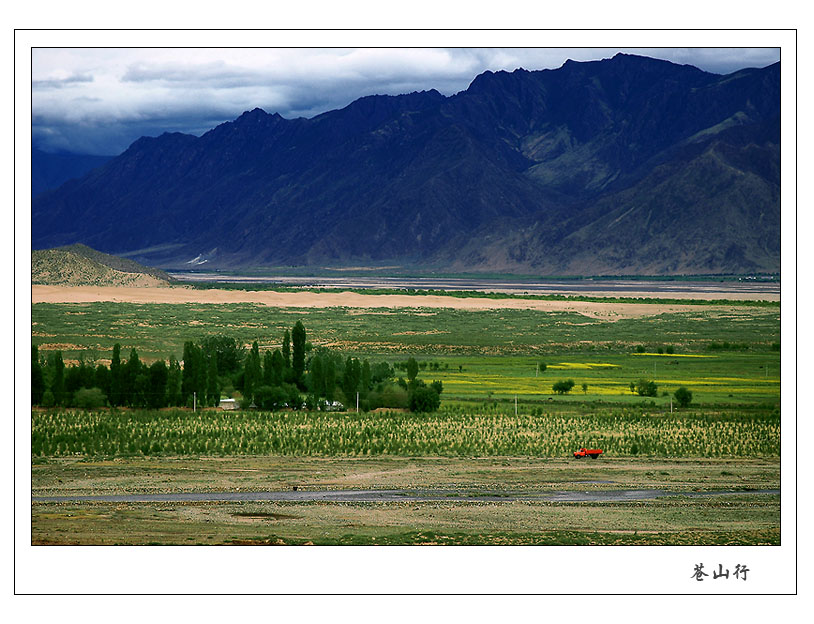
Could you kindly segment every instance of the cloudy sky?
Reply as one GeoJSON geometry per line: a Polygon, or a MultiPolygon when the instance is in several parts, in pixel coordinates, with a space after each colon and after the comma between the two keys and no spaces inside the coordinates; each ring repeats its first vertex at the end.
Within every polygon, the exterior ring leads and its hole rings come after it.
{"type": "Polygon", "coordinates": [[[345,106],[362,95],[405,93],[433,88],[448,96],[465,89],[476,75],[486,70],[543,69],[560,67],[566,59],[585,60],[608,58],[620,51],[694,65],[706,71],[723,74],[747,67],[763,67],[779,60],[779,48],[519,48],[477,48],[239,49],[128,49],[34,48],[32,54],[32,145],[43,150],[112,155],[123,152],[136,138],[177,131],[198,135],[255,107],[281,114],[284,118],[307,117],[345,106]]]}

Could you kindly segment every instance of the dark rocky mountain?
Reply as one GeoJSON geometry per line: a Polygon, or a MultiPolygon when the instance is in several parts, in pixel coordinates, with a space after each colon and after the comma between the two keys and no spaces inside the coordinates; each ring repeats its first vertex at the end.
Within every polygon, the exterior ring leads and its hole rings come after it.
{"type": "Polygon", "coordinates": [[[32,197],[48,190],[56,189],[68,180],[81,177],[91,170],[108,162],[113,157],[82,154],[60,153],[48,153],[33,147],[31,160],[32,172],[32,197]]]}
{"type": "Polygon", "coordinates": [[[255,109],[198,137],[178,133],[140,139],[107,164],[34,200],[32,246],[39,248],[78,242],[163,267],[187,267],[205,261],[212,267],[391,265],[440,270],[564,274],[669,274],[780,271],[779,64],[722,76],[660,60],[620,54],[609,60],[566,64],[555,70],[483,73],[466,90],[448,98],[434,91],[398,96],[369,96],[311,119],[287,119],[255,109]]]}

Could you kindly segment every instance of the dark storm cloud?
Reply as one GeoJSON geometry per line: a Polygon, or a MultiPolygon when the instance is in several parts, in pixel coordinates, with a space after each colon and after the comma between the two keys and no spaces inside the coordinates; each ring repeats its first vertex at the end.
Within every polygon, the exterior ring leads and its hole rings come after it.
{"type": "MultiPolygon", "coordinates": [[[[621,49],[599,48],[428,48],[288,49],[106,49],[34,50],[32,73],[32,141],[39,148],[111,155],[119,153],[141,136],[179,131],[198,135],[255,107],[290,118],[309,117],[344,106],[364,95],[378,94],[395,95],[434,88],[446,96],[466,89],[475,76],[486,70],[551,69],[559,67],[568,59],[586,61],[612,57],[621,49]]],[[[761,67],[779,60],[779,49],[631,48],[624,52],[656,57],[718,73],[728,73],[746,67],[761,67]]]]}

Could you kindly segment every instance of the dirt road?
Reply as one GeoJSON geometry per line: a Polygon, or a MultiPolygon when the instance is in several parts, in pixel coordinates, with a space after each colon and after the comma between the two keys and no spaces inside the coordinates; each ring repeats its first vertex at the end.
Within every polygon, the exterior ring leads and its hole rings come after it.
{"type": "Polygon", "coordinates": [[[386,502],[409,501],[421,502],[438,501],[471,502],[519,501],[568,502],[614,502],[647,500],[669,496],[701,497],[738,494],[780,494],[778,489],[746,490],[689,491],[685,492],[653,489],[586,491],[528,492],[508,492],[461,490],[417,490],[395,489],[384,490],[370,489],[366,490],[337,490],[249,492],[197,492],[150,494],[75,496],[32,497],[32,503],[73,502],[204,502],[227,501],[348,502],[386,502]]]}

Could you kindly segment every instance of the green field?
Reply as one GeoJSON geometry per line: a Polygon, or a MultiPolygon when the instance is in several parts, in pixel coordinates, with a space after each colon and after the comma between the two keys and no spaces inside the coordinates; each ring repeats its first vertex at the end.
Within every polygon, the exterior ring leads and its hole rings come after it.
{"type": "Polygon", "coordinates": [[[576,385],[569,395],[556,400],[641,403],[642,398],[630,392],[629,383],[644,378],[655,380],[660,394],[652,401],[662,409],[669,409],[669,396],[679,385],[691,389],[696,403],[737,405],[778,404],[780,384],[780,328],[778,307],[742,305],[728,310],[704,305],[693,311],[614,320],[598,320],[575,313],[514,310],[455,310],[443,309],[361,310],[340,308],[318,309],[277,309],[251,304],[202,305],[97,303],[93,304],[39,304],[32,306],[32,340],[43,354],[61,348],[65,360],[104,360],[118,341],[124,353],[134,346],[144,361],[181,355],[184,342],[215,334],[227,335],[248,346],[256,339],[261,349],[278,348],[283,331],[303,319],[310,342],[350,354],[396,362],[411,356],[439,366],[439,370],[422,370],[421,378],[443,380],[446,400],[513,400],[515,395],[530,405],[553,397],[552,384],[559,379],[573,379],[576,385]],[[718,342],[747,346],[743,351],[708,351],[708,345],[718,342]],[[547,365],[546,372],[537,373],[540,361],[547,365]],[[675,353],[657,354],[669,346],[675,353]],[[639,345],[646,350],[643,354],[634,352],[639,345]]]}
{"type": "Polygon", "coordinates": [[[423,372],[424,377],[441,380],[448,397],[476,399],[485,397],[506,400],[518,396],[519,401],[528,407],[554,396],[559,401],[592,402],[601,401],[635,404],[654,402],[658,406],[669,411],[670,397],[662,396],[665,391],[671,394],[679,386],[691,387],[696,402],[711,404],[764,404],[779,401],[779,353],[758,353],[697,354],[661,355],[657,354],[617,353],[595,354],[565,353],[536,357],[510,356],[452,356],[438,359],[442,369],[423,372]],[[629,383],[642,378],[655,380],[660,390],[659,396],[648,400],[630,391],[629,383]],[[552,384],[559,379],[572,379],[576,384],[568,395],[556,396],[552,391],[552,384]],[[546,365],[546,370],[540,373],[538,365],[542,360],[546,365]],[[582,383],[588,386],[583,392],[582,383]]]}

